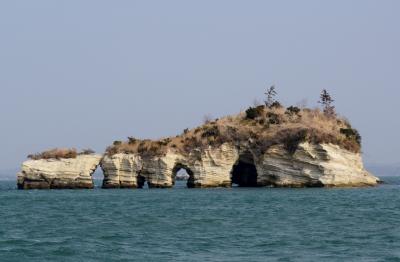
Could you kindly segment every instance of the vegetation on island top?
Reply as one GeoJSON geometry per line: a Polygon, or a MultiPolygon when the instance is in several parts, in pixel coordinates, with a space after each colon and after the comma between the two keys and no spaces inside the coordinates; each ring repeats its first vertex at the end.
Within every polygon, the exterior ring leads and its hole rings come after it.
{"type": "Polygon", "coordinates": [[[239,146],[244,143],[261,153],[265,152],[269,147],[279,144],[283,144],[289,153],[294,153],[301,142],[320,143],[331,143],[358,154],[361,150],[361,137],[356,129],[354,129],[346,119],[338,116],[333,105],[334,101],[326,89],[322,90],[318,103],[322,105],[322,110],[318,108],[313,109],[295,106],[284,107],[280,102],[276,100],[277,92],[274,85],[266,90],[264,105],[257,105],[253,107],[249,107],[246,111],[234,116],[227,116],[219,119],[211,120],[209,116],[206,117],[203,125],[192,129],[184,129],[182,134],[157,140],[139,139],[130,136],[127,141],[116,141],[106,149],[106,154],[113,155],[119,153],[137,153],[145,157],[148,156],[163,155],[169,147],[181,153],[189,153],[194,149],[218,146],[224,143],[229,143],[239,146]]]}
{"type": "Polygon", "coordinates": [[[96,152],[91,149],[85,149],[80,152],[79,152],[74,148],[55,148],[53,149],[47,150],[40,153],[39,153],[28,155],[28,158],[33,160],[48,159],[62,159],[75,158],[79,155],[88,155],[93,154],[96,152]]]}
{"type": "MultiPolygon", "coordinates": [[[[172,137],[163,138],[158,140],[140,139],[129,137],[127,141],[116,141],[105,150],[108,155],[113,155],[119,153],[137,153],[144,157],[148,157],[165,154],[169,148],[181,153],[188,153],[196,149],[219,146],[225,143],[229,143],[239,146],[245,144],[263,154],[270,146],[282,144],[289,153],[294,153],[300,143],[307,141],[314,144],[329,143],[337,145],[352,152],[359,153],[361,149],[361,137],[357,130],[353,128],[346,119],[337,115],[333,104],[334,100],[325,88],[321,93],[319,103],[323,107],[313,109],[297,106],[284,107],[276,98],[277,92],[273,85],[266,90],[264,104],[251,107],[237,115],[212,120],[210,116],[205,116],[203,125],[192,129],[185,128],[182,134],[172,137]]],[[[32,160],[49,159],[75,158],[79,155],[93,154],[94,150],[88,149],[79,152],[74,148],[57,148],[27,156],[32,160]]]]}

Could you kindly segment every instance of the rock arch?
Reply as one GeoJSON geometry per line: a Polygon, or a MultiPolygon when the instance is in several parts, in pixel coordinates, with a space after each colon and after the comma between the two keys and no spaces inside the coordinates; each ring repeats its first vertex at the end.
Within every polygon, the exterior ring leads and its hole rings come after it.
{"type": "Polygon", "coordinates": [[[181,163],[176,163],[173,169],[172,170],[172,176],[171,176],[173,186],[175,183],[175,179],[178,172],[182,169],[184,169],[187,173],[189,176],[188,180],[187,181],[187,187],[189,188],[193,188],[195,187],[195,183],[194,174],[192,170],[186,165],[181,163]]]}
{"type": "Polygon", "coordinates": [[[249,151],[244,152],[239,154],[238,160],[236,162],[233,166],[231,173],[231,180],[232,184],[236,184],[241,187],[258,187],[258,174],[253,154],[249,151]]]}

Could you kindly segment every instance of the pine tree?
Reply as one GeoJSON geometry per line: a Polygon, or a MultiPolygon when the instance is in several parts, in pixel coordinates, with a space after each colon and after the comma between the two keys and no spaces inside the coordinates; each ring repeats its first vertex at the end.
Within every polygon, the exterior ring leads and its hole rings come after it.
{"type": "Polygon", "coordinates": [[[273,85],[269,88],[268,88],[266,93],[264,94],[268,97],[267,98],[264,102],[265,102],[266,107],[270,107],[276,102],[275,97],[277,94],[276,89],[275,91],[275,86],[273,85]]]}
{"type": "Polygon", "coordinates": [[[335,105],[334,107],[333,104],[334,101],[331,96],[326,89],[323,89],[320,95],[320,101],[317,102],[321,104],[322,104],[324,114],[327,116],[331,117],[336,115],[335,109],[335,105]]]}

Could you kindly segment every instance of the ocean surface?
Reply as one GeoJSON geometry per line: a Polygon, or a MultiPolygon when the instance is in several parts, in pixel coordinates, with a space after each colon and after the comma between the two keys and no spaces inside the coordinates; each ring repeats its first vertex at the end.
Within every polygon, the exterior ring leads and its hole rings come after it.
{"type": "Polygon", "coordinates": [[[187,189],[184,182],[179,182],[174,189],[103,190],[98,188],[91,190],[42,190],[20,191],[15,189],[15,181],[0,181],[0,261],[400,261],[400,177],[382,177],[387,183],[374,188],[341,189],[317,188],[294,189],[259,188],[203,189],[187,189]]]}

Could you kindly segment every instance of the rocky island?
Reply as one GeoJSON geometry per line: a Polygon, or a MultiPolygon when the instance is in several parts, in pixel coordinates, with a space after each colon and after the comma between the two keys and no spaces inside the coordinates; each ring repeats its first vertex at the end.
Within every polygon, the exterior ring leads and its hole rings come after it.
{"type": "Polygon", "coordinates": [[[31,156],[29,160],[23,163],[21,171],[18,175],[18,188],[23,189],[93,188],[92,174],[100,164],[104,174],[103,188],[142,188],[146,182],[150,188],[168,188],[173,187],[178,170],[185,169],[189,177],[186,184],[190,188],[217,187],[230,187],[234,185],[245,187],[343,187],[374,186],[380,181],[364,169],[361,154],[361,137],[348,121],[336,115],[330,101],[325,99],[328,94],[325,90],[321,95],[323,109],[300,108],[295,106],[285,107],[273,99],[273,94],[269,94],[265,105],[254,106],[239,114],[206,121],[203,125],[192,129],[185,129],[180,135],[155,140],[130,138],[126,141],[115,141],[102,156],[90,152],[76,153],[76,150],[70,149],[48,151],[31,156]]]}
{"type": "Polygon", "coordinates": [[[90,189],[94,187],[92,176],[100,162],[102,155],[95,155],[93,151],[89,151],[78,153],[73,149],[54,149],[38,154],[29,156],[32,160],[25,161],[22,165],[21,171],[17,175],[17,184],[19,189],[66,189],[83,188],[90,189]]]}

